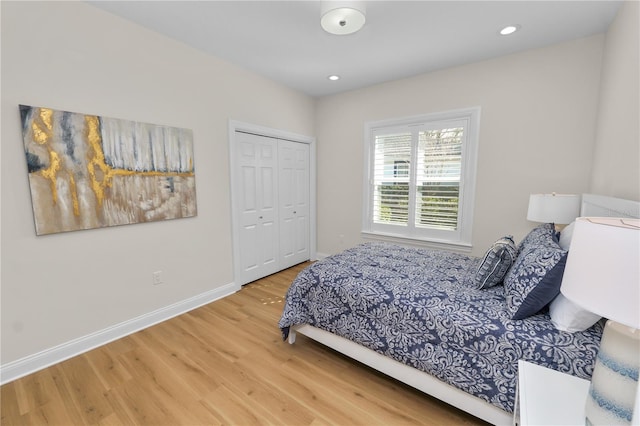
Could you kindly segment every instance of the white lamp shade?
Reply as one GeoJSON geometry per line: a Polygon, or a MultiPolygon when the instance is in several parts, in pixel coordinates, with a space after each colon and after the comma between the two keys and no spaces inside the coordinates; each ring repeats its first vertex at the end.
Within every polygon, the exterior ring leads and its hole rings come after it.
{"type": "Polygon", "coordinates": [[[640,219],[598,218],[583,218],[576,219],[573,235],[561,286],[561,292],[570,300],[588,310],[601,316],[636,329],[640,328],[640,219]]]}
{"type": "Polygon", "coordinates": [[[363,1],[347,1],[327,0],[322,2],[321,19],[321,25],[324,30],[332,34],[341,35],[351,34],[361,29],[364,25],[366,20],[365,11],[365,6],[363,1]]]}
{"type": "Polygon", "coordinates": [[[582,217],[576,220],[573,235],[561,286],[561,292],[575,303],[592,312],[609,319],[604,330],[591,381],[585,408],[586,425],[628,425],[633,421],[637,397],[638,375],[640,368],[640,325],[640,219],[582,217]]]}
{"type": "Polygon", "coordinates": [[[530,195],[527,219],[531,221],[560,224],[569,224],[579,215],[581,198],[578,194],[557,194],[532,194],[530,195]]]}

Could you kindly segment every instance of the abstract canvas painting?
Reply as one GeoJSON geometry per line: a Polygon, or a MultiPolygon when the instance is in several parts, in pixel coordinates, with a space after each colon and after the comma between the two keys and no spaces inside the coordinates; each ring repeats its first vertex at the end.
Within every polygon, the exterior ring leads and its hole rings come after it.
{"type": "Polygon", "coordinates": [[[37,235],[180,218],[192,217],[197,215],[192,130],[30,106],[20,105],[23,136],[36,231],[37,235]]]}

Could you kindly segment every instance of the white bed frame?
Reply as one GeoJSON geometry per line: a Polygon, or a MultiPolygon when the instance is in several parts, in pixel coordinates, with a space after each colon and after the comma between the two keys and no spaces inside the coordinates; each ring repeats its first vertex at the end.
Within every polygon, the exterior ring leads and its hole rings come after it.
{"type": "MultiPolygon", "coordinates": [[[[294,344],[298,332],[370,367],[479,418],[496,425],[513,425],[513,415],[481,399],[452,386],[426,373],[382,355],[349,340],[312,326],[305,324],[291,327],[289,335],[289,343],[294,344]]],[[[602,217],[627,217],[640,218],[640,202],[590,194],[582,194],[581,216],[602,217]]]]}

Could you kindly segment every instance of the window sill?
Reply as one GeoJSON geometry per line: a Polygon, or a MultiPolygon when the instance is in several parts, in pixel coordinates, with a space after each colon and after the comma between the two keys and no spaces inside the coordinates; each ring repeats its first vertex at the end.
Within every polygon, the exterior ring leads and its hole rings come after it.
{"type": "Polygon", "coordinates": [[[470,253],[472,250],[472,244],[461,242],[455,242],[439,240],[430,240],[415,238],[410,238],[391,234],[377,233],[366,231],[361,231],[362,238],[366,241],[378,241],[394,243],[401,245],[422,248],[426,248],[451,251],[461,253],[470,253]]]}

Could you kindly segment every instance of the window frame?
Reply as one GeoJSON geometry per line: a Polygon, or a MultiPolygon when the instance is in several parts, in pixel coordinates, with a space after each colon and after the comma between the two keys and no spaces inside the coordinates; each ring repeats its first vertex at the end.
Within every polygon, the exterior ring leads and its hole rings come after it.
{"type": "MultiPolygon", "coordinates": [[[[369,240],[378,240],[402,243],[409,245],[449,249],[457,251],[470,252],[472,247],[472,232],[479,138],[480,106],[392,119],[366,122],[364,128],[364,155],[362,233],[363,238],[369,240]],[[405,226],[389,225],[374,223],[373,195],[374,191],[375,139],[376,135],[398,132],[417,132],[442,127],[437,124],[445,122],[462,122],[464,126],[462,145],[460,188],[457,230],[446,230],[415,228],[415,224],[409,223],[405,226]]],[[[416,149],[412,149],[410,181],[410,199],[414,197],[415,179],[416,149]]]]}

